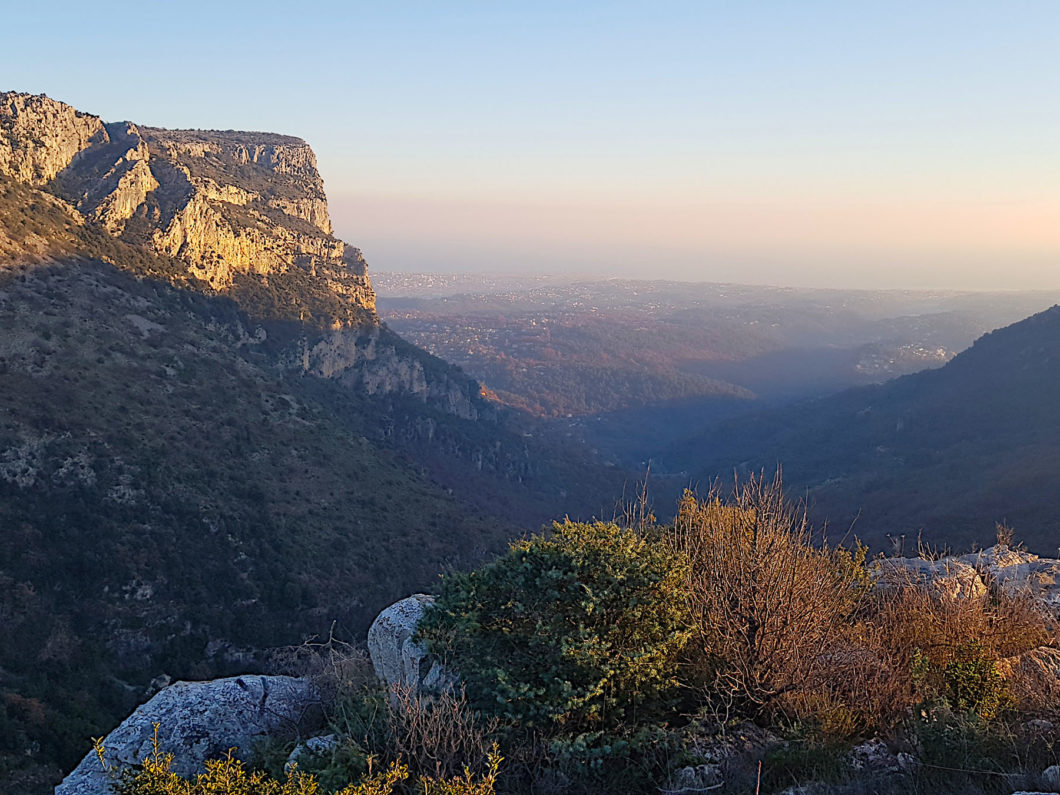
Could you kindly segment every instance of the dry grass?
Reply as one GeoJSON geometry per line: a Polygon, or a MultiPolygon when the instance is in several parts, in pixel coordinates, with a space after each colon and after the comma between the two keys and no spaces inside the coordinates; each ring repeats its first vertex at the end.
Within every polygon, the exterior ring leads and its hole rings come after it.
{"type": "Polygon", "coordinates": [[[488,775],[491,755],[497,754],[493,738],[497,728],[496,720],[481,717],[470,708],[463,693],[444,693],[434,696],[425,696],[406,686],[394,685],[390,689],[391,697],[385,701],[382,717],[387,756],[404,761],[415,776],[437,780],[450,780],[476,772],[488,775]]]}

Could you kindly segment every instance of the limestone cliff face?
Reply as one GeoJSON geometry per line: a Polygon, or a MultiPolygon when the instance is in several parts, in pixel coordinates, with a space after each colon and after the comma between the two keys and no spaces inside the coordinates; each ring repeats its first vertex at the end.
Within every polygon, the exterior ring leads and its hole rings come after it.
{"type": "MultiPolygon", "coordinates": [[[[44,96],[0,93],[0,175],[33,188],[83,225],[95,226],[126,243],[150,250],[185,265],[187,277],[182,286],[229,295],[257,321],[278,320],[302,330],[281,356],[286,365],[377,395],[402,393],[461,418],[476,419],[490,412],[475,383],[380,326],[375,314],[375,297],[361,251],[334,237],[324,188],[312,149],[302,139],[269,133],[159,129],[126,122],[108,123],[44,96]]],[[[46,256],[47,240],[6,240],[0,224],[0,253],[38,250],[46,256]]]]}
{"type": "Polygon", "coordinates": [[[191,275],[214,290],[250,300],[255,314],[310,323],[321,329],[375,325],[374,296],[361,252],[335,238],[314,153],[302,139],[266,133],[162,130],[127,123],[108,123],[44,96],[0,93],[0,173],[25,184],[47,188],[113,235],[183,261],[191,275]]]}
{"type": "Polygon", "coordinates": [[[38,186],[46,184],[67,167],[77,154],[90,146],[107,140],[107,134],[103,124],[98,117],[82,113],[67,105],[44,96],[12,93],[0,94],[0,174],[8,175],[23,183],[38,186]]]}
{"type": "Polygon", "coordinates": [[[423,402],[465,419],[478,419],[484,403],[477,399],[477,385],[469,379],[457,379],[451,367],[426,368],[423,360],[399,349],[404,343],[392,333],[379,326],[368,331],[334,330],[313,344],[306,344],[302,352],[302,367],[304,371],[354,387],[362,388],[370,394],[404,393],[415,397],[423,402]]]}

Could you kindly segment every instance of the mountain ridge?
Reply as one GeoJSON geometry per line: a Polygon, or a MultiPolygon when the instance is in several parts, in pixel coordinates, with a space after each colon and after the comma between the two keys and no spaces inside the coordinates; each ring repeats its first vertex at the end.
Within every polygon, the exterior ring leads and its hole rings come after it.
{"type": "Polygon", "coordinates": [[[880,385],[853,388],[839,394],[729,421],[671,451],[666,460],[673,467],[687,470],[704,482],[750,472],[782,466],[787,486],[806,495],[817,517],[826,517],[841,529],[849,528],[878,547],[888,547],[888,538],[913,540],[922,532],[925,542],[959,548],[990,543],[997,523],[1009,522],[1028,545],[1048,555],[1060,532],[1060,506],[1049,483],[1060,473],[1060,461],[1055,452],[1060,441],[1060,421],[1053,408],[1060,394],[1060,306],[1054,306],[1021,321],[986,334],[941,368],[906,375],[880,385]]]}

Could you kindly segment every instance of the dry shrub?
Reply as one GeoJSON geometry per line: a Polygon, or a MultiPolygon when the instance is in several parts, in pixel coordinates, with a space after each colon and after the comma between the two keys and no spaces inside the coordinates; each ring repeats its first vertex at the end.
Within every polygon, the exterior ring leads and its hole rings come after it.
{"type": "MultiPolygon", "coordinates": [[[[687,493],[681,502],[671,537],[672,546],[690,561],[687,591],[695,632],[690,659],[694,681],[707,692],[711,704],[768,716],[783,715],[813,722],[828,736],[846,737],[894,726],[924,702],[944,703],[956,712],[991,719],[1010,706],[1030,710],[1048,675],[1033,661],[1007,664],[1002,662],[1043,646],[1056,645],[1056,629],[1029,597],[987,593],[984,589],[944,588],[934,581],[891,577],[874,588],[864,565],[864,552],[815,547],[803,507],[784,500],[779,478],[769,483],[757,478],[735,488],[731,499],[723,501],[715,492],[702,501],[687,493]]],[[[1049,698],[1038,697],[1039,710],[1049,698]]]]}
{"type": "Polygon", "coordinates": [[[404,761],[414,775],[439,780],[456,778],[469,770],[487,773],[491,754],[495,752],[492,738],[497,728],[497,720],[483,717],[471,709],[463,692],[426,696],[405,685],[394,684],[390,691],[392,697],[384,702],[387,756],[404,761]]]}
{"type": "Polygon", "coordinates": [[[929,584],[910,581],[903,585],[876,589],[866,600],[851,635],[864,655],[873,661],[872,669],[847,670],[837,683],[849,700],[863,705],[867,722],[885,726],[903,718],[916,704],[945,700],[953,709],[991,719],[1007,706],[1021,706],[1009,686],[1001,661],[1051,642],[1054,636],[1050,627],[1030,598],[1001,594],[951,595],[929,584]]]}
{"type": "Polygon", "coordinates": [[[779,477],[769,483],[757,478],[736,486],[730,501],[724,503],[715,492],[703,501],[686,492],[680,504],[672,535],[672,545],[691,562],[687,590],[695,630],[694,651],[691,661],[695,678],[713,698],[747,706],[757,712],[799,708],[825,695],[839,660],[849,653],[848,626],[867,584],[860,557],[840,550],[815,549],[803,507],[785,502],[779,477]]]}
{"type": "Polygon", "coordinates": [[[377,681],[371,661],[366,651],[362,648],[334,638],[334,626],[325,641],[312,636],[301,644],[275,649],[270,656],[270,670],[274,672],[311,679],[325,704],[331,704],[343,699],[358,698],[377,681]]]}
{"type": "Polygon", "coordinates": [[[1054,721],[1060,718],[1060,648],[1039,648],[1029,652],[999,661],[997,668],[1009,683],[1012,695],[1021,710],[1050,718],[1054,721]]]}
{"type": "MultiPolygon", "coordinates": [[[[443,781],[472,783],[490,780],[491,770],[499,760],[493,740],[497,722],[483,717],[471,709],[463,692],[425,695],[406,685],[395,684],[387,691],[375,688],[336,703],[332,716],[332,728],[344,741],[345,747],[358,750],[361,757],[388,764],[401,764],[407,767],[412,781],[437,784],[443,781]]],[[[353,770],[341,771],[349,778],[353,770]]]]}

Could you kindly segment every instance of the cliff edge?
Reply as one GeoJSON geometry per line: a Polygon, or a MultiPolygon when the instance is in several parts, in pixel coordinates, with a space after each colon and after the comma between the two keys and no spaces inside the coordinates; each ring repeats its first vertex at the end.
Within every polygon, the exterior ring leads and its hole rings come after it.
{"type": "Polygon", "coordinates": [[[159,129],[123,122],[109,123],[46,96],[9,92],[0,94],[0,175],[56,196],[85,219],[119,239],[182,262],[190,282],[207,291],[230,295],[255,317],[302,322],[322,330],[376,325],[375,298],[361,251],[334,237],[323,186],[312,149],[301,139],[268,133],[159,129]]]}

